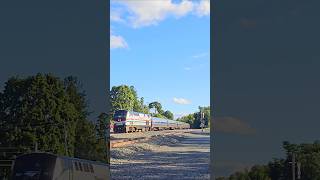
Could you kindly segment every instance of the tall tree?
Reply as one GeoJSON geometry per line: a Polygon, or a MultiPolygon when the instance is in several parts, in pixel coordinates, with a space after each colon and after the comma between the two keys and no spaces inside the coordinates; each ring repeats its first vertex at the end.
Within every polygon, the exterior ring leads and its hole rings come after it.
{"type": "Polygon", "coordinates": [[[32,76],[24,79],[20,78],[12,78],[7,81],[3,92],[1,96],[0,105],[2,110],[0,119],[5,130],[4,138],[2,140],[3,145],[16,147],[23,152],[29,152],[33,150],[36,142],[38,146],[39,151],[48,151],[63,155],[73,155],[74,143],[73,137],[75,132],[75,125],[77,116],[77,112],[73,105],[68,100],[67,94],[65,93],[63,83],[56,77],[49,75],[37,74],[36,76],[32,76]]]}
{"type": "Polygon", "coordinates": [[[169,119],[173,120],[174,118],[174,116],[172,112],[168,110],[166,111],[165,111],[162,115],[169,119]]]}
{"type": "Polygon", "coordinates": [[[81,88],[80,83],[75,77],[69,77],[62,81],[61,79],[50,74],[39,74],[25,78],[12,77],[6,83],[3,92],[0,93],[0,142],[1,146],[12,147],[18,148],[19,152],[29,152],[34,150],[36,143],[39,151],[51,152],[60,155],[74,156],[86,159],[99,160],[106,160],[105,153],[106,143],[101,141],[98,136],[98,131],[95,124],[87,119],[88,111],[84,92],[81,88]]]}
{"type": "Polygon", "coordinates": [[[156,110],[155,114],[163,114],[163,112],[161,103],[160,103],[156,101],[149,103],[149,107],[148,105],[149,109],[155,108],[154,109],[156,110]]]}
{"type": "Polygon", "coordinates": [[[149,113],[149,109],[147,105],[144,104],[144,99],[145,98],[141,97],[139,102],[140,102],[141,111],[140,112],[147,114],[149,113]]]}
{"type": "Polygon", "coordinates": [[[120,85],[122,86],[113,86],[110,92],[110,98],[112,107],[111,111],[112,115],[116,110],[122,110],[120,109],[127,110],[133,110],[135,102],[135,96],[132,91],[132,90],[129,86],[125,85],[120,85]]]}

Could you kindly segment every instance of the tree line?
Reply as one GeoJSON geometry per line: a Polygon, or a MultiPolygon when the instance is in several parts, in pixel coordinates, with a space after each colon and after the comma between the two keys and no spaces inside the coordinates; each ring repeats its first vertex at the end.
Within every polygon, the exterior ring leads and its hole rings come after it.
{"type": "Polygon", "coordinates": [[[70,76],[63,79],[57,77],[51,74],[38,74],[24,78],[18,77],[13,77],[7,80],[3,90],[0,94],[0,147],[11,147],[16,148],[18,152],[24,153],[33,152],[36,147],[38,151],[55,153],[55,154],[91,160],[96,160],[108,162],[106,140],[106,136],[109,117],[107,113],[102,113],[94,120],[90,120],[88,117],[90,113],[88,109],[88,105],[85,92],[82,90],[82,86],[76,77],[70,76]]]}
{"type": "Polygon", "coordinates": [[[121,85],[119,86],[113,86],[110,92],[111,108],[112,106],[111,113],[109,114],[113,115],[116,110],[126,110],[138,112],[147,114],[151,114],[152,116],[161,118],[174,119],[174,116],[172,112],[168,110],[163,110],[163,108],[160,102],[155,101],[148,104],[145,104],[144,99],[143,97],[139,98],[136,89],[132,86],[125,85],[121,85]],[[153,111],[151,113],[151,110],[155,110],[153,111]]]}
{"type": "Polygon", "coordinates": [[[204,122],[205,127],[210,127],[210,106],[206,107],[203,107],[199,106],[198,109],[200,111],[186,115],[177,119],[177,121],[180,121],[185,122],[190,124],[191,128],[195,128],[196,129],[200,128],[201,120],[201,116],[200,112],[204,113],[204,118],[203,116],[204,122]]]}
{"type": "Polygon", "coordinates": [[[280,158],[274,159],[268,163],[264,165],[255,165],[248,169],[240,171],[234,173],[228,177],[220,177],[216,180],[286,180],[293,179],[293,174],[292,165],[293,155],[295,158],[295,172],[296,180],[298,177],[298,171],[300,171],[300,180],[320,180],[320,141],[316,141],[312,143],[293,144],[286,141],[283,144],[283,149],[285,150],[286,154],[285,158],[280,158]],[[298,168],[298,164],[300,164],[300,168],[298,168]]]}

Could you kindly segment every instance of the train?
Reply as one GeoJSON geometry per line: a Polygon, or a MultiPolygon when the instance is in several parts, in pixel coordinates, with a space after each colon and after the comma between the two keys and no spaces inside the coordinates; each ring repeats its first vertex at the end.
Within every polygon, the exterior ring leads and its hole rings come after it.
{"type": "Polygon", "coordinates": [[[113,119],[114,121],[113,127],[113,131],[116,133],[125,133],[129,132],[148,131],[165,130],[182,129],[189,129],[190,125],[187,123],[182,122],[168,119],[153,117],[149,114],[147,114],[131,111],[123,110],[119,110],[114,113],[113,119]]]}
{"type": "Polygon", "coordinates": [[[60,156],[54,154],[41,152],[34,152],[32,153],[24,154],[16,158],[14,162],[12,167],[12,171],[11,180],[78,180],[82,179],[89,180],[105,180],[110,179],[110,165],[99,162],[86,160],[82,159],[60,156]]]}

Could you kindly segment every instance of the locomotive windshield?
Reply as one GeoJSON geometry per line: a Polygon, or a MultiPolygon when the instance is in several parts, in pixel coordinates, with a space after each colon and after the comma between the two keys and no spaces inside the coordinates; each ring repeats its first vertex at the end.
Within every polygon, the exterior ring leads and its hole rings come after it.
{"type": "Polygon", "coordinates": [[[46,154],[28,154],[30,155],[26,155],[19,157],[15,160],[12,177],[12,180],[51,180],[53,175],[54,166],[55,166],[56,157],[52,155],[46,154]]]}
{"type": "Polygon", "coordinates": [[[117,118],[125,118],[127,115],[127,111],[125,110],[119,110],[115,112],[114,116],[115,120],[117,118]]]}

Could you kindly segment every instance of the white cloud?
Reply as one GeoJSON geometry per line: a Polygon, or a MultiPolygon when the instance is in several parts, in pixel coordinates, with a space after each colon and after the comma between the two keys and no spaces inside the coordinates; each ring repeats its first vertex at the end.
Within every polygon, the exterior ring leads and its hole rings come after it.
{"type": "Polygon", "coordinates": [[[205,57],[209,54],[205,52],[203,53],[198,54],[191,56],[196,59],[205,57]]]}
{"type": "Polygon", "coordinates": [[[203,0],[196,6],[195,10],[197,15],[201,17],[204,16],[210,15],[210,0],[203,0]]]}
{"type": "Polygon", "coordinates": [[[188,71],[192,69],[190,67],[186,67],[185,66],[184,70],[188,71]]]}
{"type": "Polygon", "coordinates": [[[185,105],[190,104],[191,104],[191,101],[188,100],[183,98],[178,98],[174,97],[173,99],[174,103],[179,104],[185,105]]]}
{"type": "Polygon", "coordinates": [[[122,36],[112,35],[111,33],[110,40],[110,49],[125,48],[129,47],[128,46],[127,43],[122,36]]]}
{"type": "MultiPolygon", "coordinates": [[[[172,2],[172,0],[113,0],[112,3],[121,4],[125,6],[127,11],[125,20],[126,19],[134,28],[153,25],[157,25],[161,21],[170,16],[178,18],[185,16],[189,14],[195,14],[199,16],[199,17],[211,14],[210,13],[210,4],[209,0],[202,0],[199,2],[188,0],[182,0],[181,2],[177,3],[172,2]]],[[[118,22],[120,15],[113,15],[113,19],[118,22]]],[[[111,15],[118,14],[115,12],[111,12],[111,15]]]]}
{"type": "Polygon", "coordinates": [[[116,22],[125,22],[124,18],[123,20],[121,16],[121,11],[119,10],[111,10],[110,15],[110,20],[116,22]]]}

